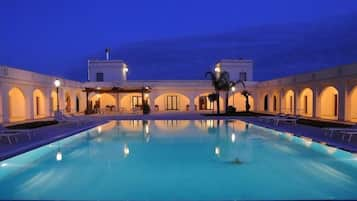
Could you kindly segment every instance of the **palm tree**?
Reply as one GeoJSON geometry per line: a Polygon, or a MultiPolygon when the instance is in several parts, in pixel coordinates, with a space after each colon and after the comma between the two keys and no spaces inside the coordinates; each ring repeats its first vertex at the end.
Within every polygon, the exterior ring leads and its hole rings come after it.
{"type": "Polygon", "coordinates": [[[235,82],[232,81],[231,82],[229,73],[225,71],[221,72],[208,72],[206,73],[206,77],[210,77],[210,78],[212,82],[212,86],[214,87],[216,96],[217,110],[217,114],[220,114],[220,96],[219,92],[221,91],[225,91],[226,92],[226,96],[225,101],[226,110],[227,112],[228,104],[228,94],[231,87],[235,85],[235,82]]]}
{"type": "Polygon", "coordinates": [[[251,106],[250,106],[249,102],[249,98],[250,94],[247,90],[244,90],[240,93],[245,97],[246,107],[246,112],[249,112],[251,106]]]}

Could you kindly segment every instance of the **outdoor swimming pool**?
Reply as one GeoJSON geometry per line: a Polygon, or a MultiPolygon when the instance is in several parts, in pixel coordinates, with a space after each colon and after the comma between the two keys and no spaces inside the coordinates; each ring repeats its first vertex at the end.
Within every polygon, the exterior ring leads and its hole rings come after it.
{"type": "Polygon", "coordinates": [[[238,121],[194,120],[161,120],[149,121],[129,120],[127,121],[114,121],[4,161],[0,161],[0,199],[92,200],[224,200],[257,199],[345,199],[357,198],[357,161],[353,154],[305,139],[238,121]]]}

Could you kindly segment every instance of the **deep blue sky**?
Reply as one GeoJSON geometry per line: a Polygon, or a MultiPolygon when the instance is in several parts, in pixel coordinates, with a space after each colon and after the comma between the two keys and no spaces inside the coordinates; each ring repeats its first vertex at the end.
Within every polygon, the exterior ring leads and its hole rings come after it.
{"type": "MultiPolygon", "coordinates": [[[[128,62],[130,69],[129,79],[200,79],[211,63],[222,57],[240,57],[251,58],[257,61],[255,66],[257,79],[268,79],[289,74],[288,64],[295,67],[289,70],[294,73],[311,70],[312,63],[299,65],[301,58],[289,58],[290,61],[276,65],[276,61],[269,60],[261,53],[256,53],[265,47],[264,43],[257,44],[256,39],[266,37],[265,29],[269,31],[270,36],[280,36],[275,41],[286,41],[287,36],[302,39],[312,32],[319,32],[314,25],[323,26],[320,30],[322,35],[332,20],[334,27],[351,20],[357,16],[357,0],[286,0],[224,1],[190,0],[122,1],[118,0],[94,1],[67,0],[63,1],[11,0],[0,0],[0,64],[12,66],[43,73],[55,75],[78,80],[85,80],[87,59],[95,57],[103,57],[105,48],[110,46],[113,50],[113,57],[122,59],[128,62]],[[228,47],[216,54],[212,51],[200,51],[207,43],[212,50],[217,36],[218,41],[222,40],[229,41],[228,47]],[[240,43],[247,43],[256,47],[245,52],[240,43]],[[191,74],[183,72],[181,68],[193,70],[191,74]],[[267,70],[269,65],[279,67],[279,69],[267,70]],[[226,40],[233,32],[235,37],[226,40]],[[253,32],[255,39],[249,38],[253,32]],[[195,49],[197,43],[201,48],[195,49]],[[201,39],[207,38],[208,43],[201,39]],[[235,41],[240,48],[235,47],[235,41]],[[276,73],[280,68],[282,73],[276,73]],[[201,56],[191,57],[196,54],[201,56]]],[[[313,59],[313,65],[319,66],[326,66],[351,62],[353,58],[346,58],[342,56],[332,61],[313,59]]],[[[345,42],[340,47],[345,50],[345,45],[350,49],[346,52],[354,52],[357,48],[349,42],[345,42]]],[[[340,40],[336,36],[332,27],[329,32],[333,40],[340,40]]],[[[306,54],[306,50],[300,48],[294,55],[306,54]]],[[[280,51],[292,48],[279,46],[274,48],[280,51]]],[[[315,50],[317,55],[324,55],[325,50],[315,50]]],[[[346,30],[346,34],[350,34],[347,24],[339,35],[346,30]]],[[[316,48],[320,44],[308,43],[312,46],[307,49],[316,48]]],[[[223,43],[217,43],[218,50],[223,43]]],[[[329,48],[329,54],[336,54],[329,48]]],[[[296,40],[302,44],[305,40],[296,40]]],[[[265,50],[268,56],[269,51],[265,50]]]]}

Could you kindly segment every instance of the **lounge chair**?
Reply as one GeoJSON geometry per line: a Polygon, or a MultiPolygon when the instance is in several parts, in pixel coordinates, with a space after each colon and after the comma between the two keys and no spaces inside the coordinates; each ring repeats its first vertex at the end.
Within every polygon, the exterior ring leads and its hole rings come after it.
{"type": "Polygon", "coordinates": [[[353,135],[357,135],[357,131],[343,131],[339,133],[342,134],[342,140],[344,140],[344,136],[347,135],[349,135],[348,142],[350,142],[352,138],[353,135]]]}
{"type": "Polygon", "coordinates": [[[336,133],[345,132],[357,132],[357,128],[355,127],[351,127],[353,128],[324,128],[324,132],[326,136],[326,134],[330,135],[331,138],[332,134],[336,133]]]}
{"type": "Polygon", "coordinates": [[[13,138],[14,138],[16,143],[17,141],[17,137],[22,135],[26,135],[27,136],[29,140],[31,140],[33,132],[32,130],[20,129],[8,129],[0,125],[0,138],[6,138],[9,144],[13,144],[12,139],[13,138]]]}
{"type": "Polygon", "coordinates": [[[84,124],[84,120],[81,119],[76,117],[72,117],[68,115],[64,114],[62,114],[62,116],[60,118],[56,119],[59,123],[68,124],[74,124],[75,126],[79,126],[83,124],[84,124]]]}
{"type": "Polygon", "coordinates": [[[299,119],[292,117],[282,117],[274,119],[274,123],[277,127],[278,126],[280,122],[292,123],[295,127],[297,124],[297,120],[299,119]]]}

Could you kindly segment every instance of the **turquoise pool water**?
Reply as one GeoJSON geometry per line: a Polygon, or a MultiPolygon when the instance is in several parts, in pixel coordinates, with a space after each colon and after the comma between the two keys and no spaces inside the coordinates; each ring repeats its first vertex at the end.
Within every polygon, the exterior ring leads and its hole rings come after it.
{"type": "Polygon", "coordinates": [[[222,200],[257,199],[346,199],[357,198],[357,162],[355,155],[306,139],[260,127],[240,121],[220,121],[206,120],[188,121],[178,120],[136,121],[114,121],[4,161],[0,161],[0,199],[35,199],[58,200],[222,200]]]}

